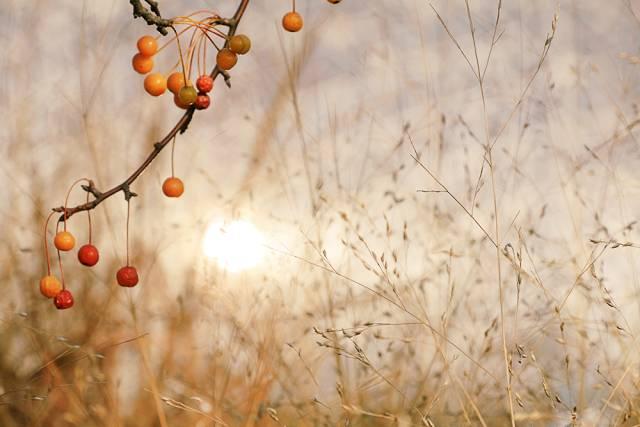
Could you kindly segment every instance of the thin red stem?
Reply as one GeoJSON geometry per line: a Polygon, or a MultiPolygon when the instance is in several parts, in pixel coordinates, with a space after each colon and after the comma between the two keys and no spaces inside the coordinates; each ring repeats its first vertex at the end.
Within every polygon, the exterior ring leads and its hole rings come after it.
{"type": "Polygon", "coordinates": [[[175,135],[172,141],[171,158],[171,175],[172,179],[175,175],[174,172],[174,157],[175,147],[176,137],[175,135]]]}
{"type": "Polygon", "coordinates": [[[126,266],[129,266],[129,230],[130,210],[130,200],[131,199],[127,200],[127,209],[126,230],[126,266]]]}
{"type": "Polygon", "coordinates": [[[68,230],[67,229],[67,214],[66,216],[68,202],[71,192],[75,186],[79,183],[83,181],[87,181],[87,183],[91,183],[89,179],[87,178],[81,178],[73,182],[68,191],[66,195],[64,206],[64,217],[63,215],[64,221],[64,231],[68,230]]]}
{"type": "MultiPolygon", "coordinates": [[[[57,249],[57,255],[60,272],[62,287],[63,290],[66,289],[64,274],[63,265],[61,259],[61,254],[59,249],[57,249]]],[[[60,222],[56,222],[56,234],[59,230],[59,228],[60,222]]]]}
{"type": "Polygon", "coordinates": [[[187,74],[185,67],[184,60],[182,52],[181,44],[176,31],[175,28],[171,27],[176,35],[176,41],[177,43],[180,60],[181,65],[185,84],[186,85],[188,81],[187,74]]]}
{"type": "MultiPolygon", "coordinates": [[[[88,240],[90,246],[92,243],[92,223],[90,210],[87,210],[88,223],[89,231],[89,235],[88,240]]],[[[89,200],[89,192],[87,192],[87,197],[86,201],[88,204],[89,200]]]]}
{"type": "Polygon", "coordinates": [[[44,246],[45,254],[47,265],[47,275],[50,276],[51,274],[50,257],[48,247],[48,237],[47,239],[48,224],[51,218],[55,213],[56,212],[51,212],[47,218],[45,222],[44,231],[44,246]]]}

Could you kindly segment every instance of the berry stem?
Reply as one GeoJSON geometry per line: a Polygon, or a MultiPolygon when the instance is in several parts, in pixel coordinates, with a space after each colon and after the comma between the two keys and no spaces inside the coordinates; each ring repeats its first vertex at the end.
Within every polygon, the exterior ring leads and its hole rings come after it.
{"type": "MultiPolygon", "coordinates": [[[[67,211],[68,199],[69,201],[70,194],[74,187],[79,183],[85,181],[90,184],[92,182],[87,178],[81,178],[73,182],[68,191],[65,198],[64,209],[64,225],[63,230],[67,232],[67,217],[68,219],[67,211]]],[[[87,196],[88,198],[88,193],[87,196]]]]}
{"type": "MultiPolygon", "coordinates": [[[[61,281],[63,290],[66,288],[65,283],[64,273],[63,266],[61,259],[61,254],[59,249],[55,249],[57,250],[57,255],[60,272],[61,281]]],[[[56,234],[59,230],[59,227],[60,223],[59,221],[56,225],[56,234]]]]}
{"type": "Polygon", "coordinates": [[[47,275],[51,275],[50,254],[49,256],[48,243],[47,234],[48,228],[48,224],[51,218],[55,213],[56,212],[51,212],[47,218],[45,222],[44,233],[44,246],[45,254],[47,265],[47,275]]]}
{"type": "Polygon", "coordinates": [[[296,10],[296,0],[292,0],[292,11],[295,12],[296,10]]]}
{"type": "Polygon", "coordinates": [[[130,210],[130,199],[128,199],[127,202],[127,208],[126,229],[126,266],[129,266],[129,230],[130,210]]]}
{"type": "Polygon", "coordinates": [[[186,70],[180,42],[177,31],[172,27],[173,30],[176,35],[176,41],[177,43],[180,60],[181,65],[185,84],[186,85],[188,81],[187,71],[186,70]]]}
{"type": "Polygon", "coordinates": [[[174,136],[172,141],[171,156],[171,177],[174,177],[174,156],[175,148],[176,136],[174,136]]]}
{"type": "MultiPolygon", "coordinates": [[[[87,212],[88,222],[89,234],[88,238],[88,242],[91,246],[92,242],[92,225],[91,212],[89,209],[87,212]]],[[[89,200],[89,192],[87,192],[87,197],[86,201],[88,204],[89,200]]]]}
{"type": "Polygon", "coordinates": [[[177,33],[175,29],[174,28],[175,36],[173,37],[160,47],[157,52],[158,53],[168,46],[169,45],[174,41],[178,39],[180,35],[181,35],[188,30],[189,30],[189,27],[187,27],[178,32],[177,33]]]}

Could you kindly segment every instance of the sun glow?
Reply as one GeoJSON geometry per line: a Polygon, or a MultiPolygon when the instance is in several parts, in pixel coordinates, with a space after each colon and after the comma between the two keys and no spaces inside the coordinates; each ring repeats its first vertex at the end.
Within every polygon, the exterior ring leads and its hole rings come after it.
{"type": "Polygon", "coordinates": [[[206,257],[216,260],[220,267],[232,272],[237,272],[249,269],[256,266],[262,259],[264,255],[264,240],[263,236],[253,224],[244,220],[238,220],[229,223],[217,222],[213,222],[208,228],[203,239],[203,251],[206,257]]]}

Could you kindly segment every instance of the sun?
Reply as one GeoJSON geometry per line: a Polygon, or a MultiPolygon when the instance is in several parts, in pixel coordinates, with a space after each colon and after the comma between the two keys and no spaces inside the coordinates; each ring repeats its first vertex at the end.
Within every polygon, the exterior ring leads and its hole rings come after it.
{"type": "Polygon", "coordinates": [[[216,261],[220,267],[232,272],[237,272],[249,269],[254,267],[260,263],[264,256],[264,238],[262,234],[252,223],[244,220],[237,220],[227,223],[220,221],[214,221],[208,228],[203,239],[203,252],[205,256],[216,261]]]}

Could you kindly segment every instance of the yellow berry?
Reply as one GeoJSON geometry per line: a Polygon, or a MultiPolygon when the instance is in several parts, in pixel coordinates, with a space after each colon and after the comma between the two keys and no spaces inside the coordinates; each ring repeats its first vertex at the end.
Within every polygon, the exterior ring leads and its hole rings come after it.
{"type": "Polygon", "coordinates": [[[248,36],[243,34],[237,35],[232,36],[229,40],[229,49],[233,52],[239,54],[244,54],[248,53],[251,47],[251,41],[248,36]]]}

